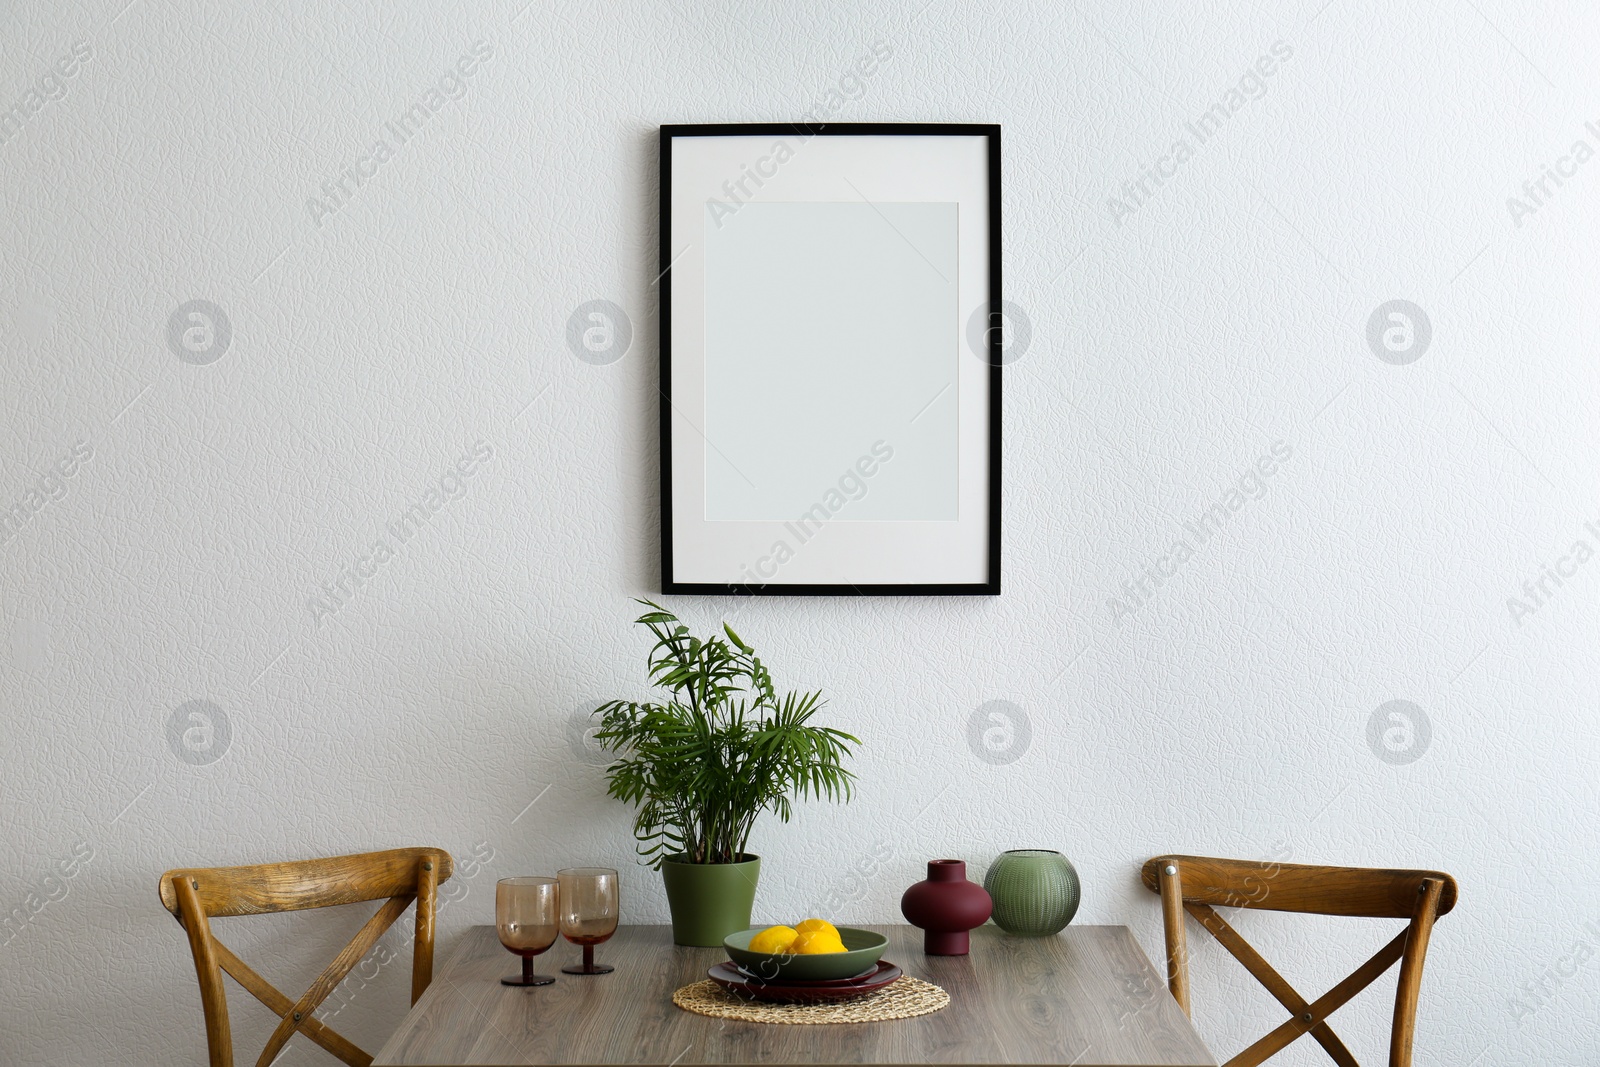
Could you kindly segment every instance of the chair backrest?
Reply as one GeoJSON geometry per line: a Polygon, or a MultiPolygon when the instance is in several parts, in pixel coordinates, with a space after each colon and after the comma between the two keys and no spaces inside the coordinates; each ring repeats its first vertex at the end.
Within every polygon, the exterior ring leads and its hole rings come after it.
{"type": "Polygon", "coordinates": [[[1187,1014],[1191,1006],[1183,912],[1193,915],[1293,1016],[1229,1061],[1223,1067],[1254,1067],[1308,1032],[1340,1067],[1360,1067],[1326,1021],[1327,1017],[1400,960],[1401,966],[1391,1032],[1389,1067],[1411,1067],[1415,1017],[1423,965],[1434,920],[1454,908],[1457,897],[1456,881],[1440,871],[1352,868],[1169,855],[1152,858],[1142,868],[1143,885],[1161,896],[1170,991],[1187,1014]],[[1314,1002],[1307,1002],[1214,910],[1216,906],[1328,915],[1408,919],[1405,929],[1340,983],[1314,1002]]]}
{"type": "Polygon", "coordinates": [[[409,848],[296,862],[220,868],[173,869],[160,876],[160,900],[186,930],[201,989],[211,1067],[233,1067],[232,1040],[222,975],[224,971],[281,1018],[257,1062],[259,1067],[269,1065],[295,1033],[301,1033],[349,1065],[368,1067],[372,1057],[314,1017],[313,1013],[412,902],[416,901],[412,1002],[418,1000],[432,979],[437,887],[453,874],[453,859],[447,851],[434,848],[409,848]],[[378,900],[385,902],[297,1001],[276,990],[213,935],[209,919],[310,909],[378,900]]]}

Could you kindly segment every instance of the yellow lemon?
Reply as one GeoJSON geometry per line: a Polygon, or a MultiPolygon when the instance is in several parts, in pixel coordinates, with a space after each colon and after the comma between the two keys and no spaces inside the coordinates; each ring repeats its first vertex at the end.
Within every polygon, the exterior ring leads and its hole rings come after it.
{"type": "Polygon", "coordinates": [[[837,928],[832,924],[824,920],[816,918],[809,918],[797,924],[794,928],[796,932],[802,934],[820,930],[829,933],[835,938],[840,937],[837,928]]]}
{"type": "Polygon", "coordinates": [[[798,955],[840,953],[847,951],[838,934],[830,929],[814,929],[807,932],[799,933],[789,950],[798,955]]]}
{"type": "Polygon", "coordinates": [[[781,925],[767,928],[756,935],[749,942],[749,951],[761,953],[787,953],[798,936],[795,929],[781,925]]]}

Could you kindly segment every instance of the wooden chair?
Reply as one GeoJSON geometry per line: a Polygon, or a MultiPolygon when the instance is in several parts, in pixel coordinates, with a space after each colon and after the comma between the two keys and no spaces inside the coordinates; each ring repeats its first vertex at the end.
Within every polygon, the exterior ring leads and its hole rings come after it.
{"type": "Polygon", "coordinates": [[[441,848],[410,848],[297,862],[221,868],[177,869],[162,874],[159,886],[161,901],[187,931],[201,990],[211,1067],[233,1067],[233,1051],[227,1004],[221,974],[223,970],[281,1018],[257,1062],[259,1067],[269,1065],[295,1033],[301,1033],[349,1065],[368,1067],[373,1057],[312,1016],[317,1008],[415,899],[417,903],[411,1001],[419,999],[432,980],[437,887],[453,874],[453,858],[441,848]],[[265,980],[212,935],[211,918],[294,911],[388,898],[299,999],[292,1001],[265,980]]]}
{"type": "Polygon", "coordinates": [[[1191,1008],[1183,912],[1193,915],[1294,1016],[1227,1062],[1223,1067],[1256,1067],[1308,1031],[1340,1067],[1360,1067],[1327,1023],[1327,1017],[1400,960],[1401,964],[1391,1034],[1389,1067],[1411,1067],[1414,1024],[1424,960],[1434,920],[1455,907],[1457,884],[1451,876],[1439,871],[1370,869],[1259,862],[1170,855],[1151,858],[1142,868],[1143,885],[1161,896],[1170,991],[1187,1015],[1191,1008]],[[1407,927],[1349,976],[1309,1004],[1214,909],[1214,905],[1314,914],[1409,919],[1407,927]]]}

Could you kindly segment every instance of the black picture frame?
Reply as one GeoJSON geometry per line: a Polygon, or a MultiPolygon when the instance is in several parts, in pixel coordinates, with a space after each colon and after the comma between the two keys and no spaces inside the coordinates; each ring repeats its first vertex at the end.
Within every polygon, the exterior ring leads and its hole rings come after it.
{"type": "Polygon", "coordinates": [[[1001,374],[1003,362],[1000,175],[1001,167],[1001,126],[997,124],[945,123],[718,123],[661,125],[659,138],[659,392],[661,587],[664,594],[755,596],[993,596],[1001,593],[1001,416],[1001,374]],[[673,145],[676,139],[744,135],[822,137],[881,136],[973,136],[987,139],[988,299],[990,329],[985,331],[988,364],[987,571],[985,581],[970,583],[878,583],[842,584],[685,582],[674,578],[672,439],[672,329],[673,239],[671,222],[673,145]]]}

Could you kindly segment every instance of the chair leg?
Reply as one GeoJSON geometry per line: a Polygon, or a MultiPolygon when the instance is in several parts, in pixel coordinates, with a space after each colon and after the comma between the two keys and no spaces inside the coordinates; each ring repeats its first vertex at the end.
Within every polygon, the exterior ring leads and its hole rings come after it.
{"type": "Polygon", "coordinates": [[[1181,873],[1174,863],[1162,866],[1159,881],[1162,907],[1169,990],[1186,1015],[1191,1015],[1191,1007],[1182,893],[1181,873]]]}
{"type": "Polygon", "coordinates": [[[196,967],[205,1019],[210,1067],[233,1067],[231,1030],[225,993],[207,915],[199,903],[193,882],[187,878],[174,879],[173,885],[196,967]]]}
{"type": "Polygon", "coordinates": [[[1426,954],[1443,887],[1442,881],[1430,878],[1423,881],[1418,903],[1412,918],[1399,974],[1390,1050],[1390,1067],[1411,1067],[1415,1017],[1420,991],[1420,982],[1426,954]]]}
{"type": "Polygon", "coordinates": [[[416,904],[414,949],[413,953],[412,1004],[416,1003],[431,983],[434,957],[435,918],[437,897],[437,872],[433,860],[425,859],[419,863],[416,904]]]}

